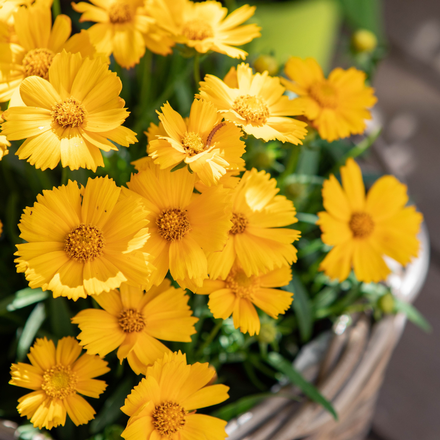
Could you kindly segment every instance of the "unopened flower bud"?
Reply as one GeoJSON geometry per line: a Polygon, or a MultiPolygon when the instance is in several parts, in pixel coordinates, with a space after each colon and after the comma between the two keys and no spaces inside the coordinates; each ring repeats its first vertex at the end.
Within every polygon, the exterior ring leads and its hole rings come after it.
{"type": "Polygon", "coordinates": [[[256,72],[263,73],[264,71],[268,71],[269,75],[272,76],[276,76],[279,70],[279,65],[277,61],[273,56],[267,55],[260,55],[255,61],[253,66],[256,72]]]}
{"type": "Polygon", "coordinates": [[[390,314],[394,312],[395,306],[395,301],[393,295],[390,293],[386,293],[386,294],[380,297],[378,301],[378,308],[386,314],[390,314]]]}
{"type": "Polygon", "coordinates": [[[364,52],[368,53],[373,51],[377,46],[377,38],[374,33],[368,30],[364,29],[360,29],[353,34],[352,39],[352,44],[355,51],[360,52],[364,52]]]}

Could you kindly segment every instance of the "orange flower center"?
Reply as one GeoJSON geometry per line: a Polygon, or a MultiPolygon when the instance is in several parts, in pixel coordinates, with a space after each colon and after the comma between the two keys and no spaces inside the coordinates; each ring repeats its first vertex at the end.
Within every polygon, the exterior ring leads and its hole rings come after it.
{"type": "Polygon", "coordinates": [[[232,218],[231,220],[233,225],[229,232],[229,234],[235,235],[237,234],[241,234],[245,232],[248,221],[244,214],[238,213],[234,213],[232,214],[232,218]]]}
{"type": "Polygon", "coordinates": [[[327,81],[323,81],[312,85],[309,92],[311,97],[317,101],[321,107],[329,108],[333,108],[337,107],[338,101],[338,96],[337,91],[334,86],[327,81]]]}
{"type": "Polygon", "coordinates": [[[73,372],[71,370],[70,366],[57,365],[47,370],[43,373],[43,381],[41,387],[49,397],[63,399],[70,395],[75,394],[76,392],[77,375],[73,372]]]}
{"type": "Polygon", "coordinates": [[[254,126],[262,126],[266,123],[269,116],[269,110],[266,104],[261,98],[257,96],[244,95],[240,96],[235,100],[232,108],[242,117],[246,120],[246,124],[250,124],[254,126]]]}
{"type": "Polygon", "coordinates": [[[34,76],[38,76],[47,80],[48,80],[49,74],[48,75],[49,68],[55,55],[51,50],[41,48],[43,49],[33,49],[28,52],[23,59],[23,65],[25,77],[34,76]]]}
{"type": "Polygon", "coordinates": [[[196,155],[200,153],[206,149],[205,145],[202,140],[201,136],[196,133],[192,132],[186,132],[182,139],[182,145],[186,153],[191,157],[196,155]]]}
{"type": "Polygon", "coordinates": [[[374,223],[371,217],[367,213],[359,212],[357,213],[353,213],[349,222],[349,226],[352,232],[354,237],[359,238],[365,238],[371,235],[374,229],[374,223]]]}
{"type": "Polygon", "coordinates": [[[120,326],[125,333],[140,332],[144,329],[145,323],[143,315],[134,309],[127,309],[122,311],[118,318],[118,322],[120,326]]]}
{"type": "Polygon", "coordinates": [[[108,10],[109,19],[112,24],[122,24],[128,22],[132,20],[135,12],[132,6],[127,1],[123,0],[118,0],[111,4],[108,10]]]}
{"type": "Polygon", "coordinates": [[[256,285],[254,276],[248,277],[242,269],[232,268],[228,276],[225,281],[225,287],[230,290],[236,295],[241,298],[252,300],[252,298],[256,285]]]}
{"type": "Polygon", "coordinates": [[[96,226],[82,224],[75,228],[66,236],[64,250],[70,258],[73,258],[74,260],[83,262],[92,261],[102,255],[105,244],[104,237],[102,233],[96,226]]]}
{"type": "Polygon", "coordinates": [[[214,33],[212,28],[209,24],[202,20],[198,19],[193,19],[195,20],[190,20],[184,23],[182,30],[182,34],[190,40],[202,40],[214,37],[214,33]]]}
{"type": "Polygon", "coordinates": [[[156,220],[156,224],[159,230],[161,237],[169,241],[179,240],[183,238],[190,230],[190,223],[187,216],[186,212],[179,209],[167,209],[162,212],[156,220]]]}
{"type": "Polygon", "coordinates": [[[75,98],[71,97],[72,98],[65,99],[63,102],[55,104],[52,108],[51,116],[52,116],[54,122],[64,128],[72,128],[80,126],[84,123],[86,116],[86,111],[82,105],[75,98]]]}
{"type": "Polygon", "coordinates": [[[183,428],[186,422],[186,413],[183,407],[177,403],[171,402],[166,402],[156,406],[152,414],[152,423],[154,427],[159,433],[162,436],[169,437],[183,428]]]}

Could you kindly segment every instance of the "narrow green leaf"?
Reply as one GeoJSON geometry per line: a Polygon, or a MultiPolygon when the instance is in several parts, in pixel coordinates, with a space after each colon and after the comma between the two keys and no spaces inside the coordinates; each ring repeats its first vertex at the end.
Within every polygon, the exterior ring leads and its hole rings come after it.
{"type": "Polygon", "coordinates": [[[30,288],[26,288],[16,292],[13,300],[8,304],[6,308],[8,312],[14,311],[43,300],[47,298],[49,294],[48,291],[44,292],[39,288],[34,289],[30,288]]]}
{"type": "Polygon", "coordinates": [[[317,215],[309,213],[297,213],[297,217],[299,222],[302,222],[311,224],[315,225],[319,218],[317,215]]]}
{"type": "Polygon", "coordinates": [[[187,165],[183,160],[182,162],[181,162],[171,169],[171,172],[173,172],[183,168],[187,165]]]}
{"type": "Polygon", "coordinates": [[[17,358],[19,361],[23,361],[34,339],[36,334],[40,328],[46,317],[46,315],[44,303],[38,303],[29,316],[24,327],[21,335],[18,342],[17,349],[17,358]]]}
{"type": "Polygon", "coordinates": [[[267,362],[274,368],[285,375],[291,383],[298,386],[304,393],[308,397],[312,400],[322,405],[325,409],[331,413],[335,420],[339,419],[332,405],[319,391],[314,385],[304,379],[302,375],[292,366],[290,362],[277,353],[272,352],[268,355],[267,362]]]}
{"type": "Polygon", "coordinates": [[[401,300],[394,297],[395,301],[396,310],[405,314],[409,320],[426,332],[431,332],[432,328],[430,324],[416,308],[409,303],[401,300]]]}
{"type": "Polygon", "coordinates": [[[302,341],[305,342],[309,340],[311,336],[313,324],[312,317],[312,310],[308,294],[304,286],[298,276],[294,272],[292,275],[292,280],[289,285],[283,288],[285,290],[294,293],[294,299],[292,305],[296,315],[302,341]]]}
{"type": "Polygon", "coordinates": [[[273,393],[267,392],[269,393],[261,393],[249,396],[244,397],[217,410],[210,414],[213,416],[227,421],[233,418],[238,416],[248,411],[263,400],[268,397],[274,397],[273,393]]]}

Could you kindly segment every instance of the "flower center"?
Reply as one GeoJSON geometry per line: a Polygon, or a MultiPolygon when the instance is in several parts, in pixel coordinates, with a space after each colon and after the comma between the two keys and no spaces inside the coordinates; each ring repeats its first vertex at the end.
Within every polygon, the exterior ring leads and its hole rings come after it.
{"type": "Polygon", "coordinates": [[[236,295],[241,298],[252,300],[252,296],[255,289],[255,284],[254,277],[248,277],[242,269],[232,268],[228,276],[225,281],[225,287],[230,290],[236,295]]]}
{"type": "Polygon", "coordinates": [[[161,436],[166,436],[168,437],[182,429],[186,422],[186,413],[183,407],[176,403],[172,402],[166,402],[156,406],[152,414],[152,423],[155,429],[159,432],[161,436]]]}
{"type": "Polygon", "coordinates": [[[337,91],[334,86],[327,81],[322,81],[324,82],[317,83],[312,86],[309,92],[312,98],[316,100],[320,105],[321,107],[332,108],[337,107],[338,101],[338,96],[337,91]]]}
{"type": "Polygon", "coordinates": [[[111,4],[108,10],[109,19],[111,23],[116,24],[120,24],[128,22],[132,20],[134,14],[134,10],[132,6],[125,0],[118,0],[111,4]]]}
{"type": "Polygon", "coordinates": [[[262,126],[266,123],[269,116],[269,110],[266,104],[260,97],[256,96],[244,95],[245,96],[240,96],[235,100],[232,108],[242,117],[246,120],[246,123],[255,126],[262,126]]]}
{"type": "Polygon", "coordinates": [[[196,155],[205,150],[205,145],[202,140],[201,136],[196,133],[192,132],[186,132],[182,139],[182,145],[186,153],[191,157],[196,155]]]}
{"type": "Polygon", "coordinates": [[[168,209],[163,211],[157,219],[156,224],[159,230],[161,237],[169,241],[179,240],[183,238],[190,230],[190,224],[186,212],[179,209],[168,209]]]}
{"type": "Polygon", "coordinates": [[[126,309],[119,315],[118,322],[123,331],[127,333],[138,332],[142,331],[145,326],[145,322],[142,314],[137,311],[138,310],[132,309],[126,309]]]}
{"type": "Polygon", "coordinates": [[[357,213],[353,213],[349,222],[349,226],[352,232],[354,237],[359,238],[365,238],[369,236],[373,232],[374,228],[374,223],[369,214],[361,212],[357,213]]]}
{"type": "Polygon", "coordinates": [[[72,97],[67,99],[60,103],[55,104],[52,108],[51,116],[52,116],[54,122],[55,122],[64,128],[71,128],[81,126],[85,120],[86,116],[86,111],[82,105],[74,98],[72,97]]]}
{"type": "Polygon", "coordinates": [[[70,366],[57,365],[45,371],[43,375],[43,381],[41,387],[49,397],[63,399],[68,396],[76,393],[77,375],[73,372],[71,370],[70,366]]]}
{"type": "Polygon", "coordinates": [[[66,236],[64,250],[70,258],[72,258],[77,261],[85,262],[94,260],[98,257],[102,255],[105,244],[104,236],[100,230],[94,226],[82,224],[75,228],[66,236]]]}
{"type": "Polygon", "coordinates": [[[202,40],[208,38],[212,38],[214,35],[212,28],[209,24],[204,21],[197,19],[193,20],[190,20],[183,24],[182,34],[190,40],[202,40]]]}
{"type": "Polygon", "coordinates": [[[25,56],[23,60],[23,64],[24,72],[26,77],[33,76],[38,76],[44,79],[48,80],[49,75],[48,74],[49,68],[55,55],[53,52],[47,49],[31,49],[25,56]]]}
{"type": "Polygon", "coordinates": [[[244,214],[238,213],[234,213],[232,214],[232,218],[231,220],[233,225],[229,232],[229,234],[235,235],[244,233],[245,230],[248,223],[248,221],[244,214]]]}

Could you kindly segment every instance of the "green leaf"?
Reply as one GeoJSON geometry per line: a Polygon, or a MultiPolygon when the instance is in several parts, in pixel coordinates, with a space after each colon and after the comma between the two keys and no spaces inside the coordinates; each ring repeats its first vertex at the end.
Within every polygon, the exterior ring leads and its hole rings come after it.
{"type": "Polygon", "coordinates": [[[46,299],[50,293],[46,292],[43,292],[41,288],[31,289],[33,288],[25,288],[15,293],[14,298],[6,307],[6,310],[9,312],[17,310],[23,308],[27,306],[46,299]]]}
{"type": "Polygon", "coordinates": [[[173,172],[183,168],[187,165],[183,160],[182,162],[181,162],[177,165],[171,169],[171,172],[173,172]]]}
{"type": "Polygon", "coordinates": [[[107,398],[100,412],[92,422],[90,426],[90,430],[93,435],[103,430],[105,427],[115,423],[118,418],[123,414],[120,409],[122,407],[127,396],[133,388],[133,383],[132,378],[128,377],[118,386],[111,396],[107,398]]]}
{"type": "Polygon", "coordinates": [[[319,218],[317,215],[309,213],[297,213],[297,217],[298,221],[315,225],[319,218]]]}
{"type": "Polygon", "coordinates": [[[305,342],[309,340],[311,336],[313,324],[312,315],[312,310],[308,293],[298,276],[294,273],[292,273],[292,280],[289,285],[283,288],[285,290],[294,293],[294,299],[292,305],[296,315],[302,341],[305,342]]]}
{"type": "Polygon", "coordinates": [[[339,419],[332,405],[319,391],[314,385],[304,379],[302,375],[292,366],[290,362],[277,353],[272,352],[268,355],[267,362],[274,368],[285,375],[291,383],[298,386],[304,393],[308,397],[312,400],[322,405],[325,409],[331,413],[335,420],[339,419]]]}
{"type": "Polygon", "coordinates": [[[253,395],[244,397],[217,410],[210,414],[213,416],[227,421],[233,418],[238,416],[246,412],[262,401],[264,399],[268,397],[274,397],[274,393],[261,393],[253,395]]]}
{"type": "Polygon", "coordinates": [[[72,315],[69,309],[68,302],[67,298],[60,297],[56,298],[50,297],[49,300],[50,315],[49,317],[50,319],[51,329],[54,335],[60,338],[66,336],[75,336],[75,328],[71,322],[72,315]]]}
{"type": "Polygon", "coordinates": [[[431,332],[432,328],[430,324],[415,307],[410,304],[395,297],[394,298],[395,302],[396,310],[405,314],[409,320],[426,332],[431,332]]]}
{"type": "Polygon", "coordinates": [[[23,361],[37,333],[45,319],[46,315],[44,303],[39,303],[33,310],[29,316],[24,327],[21,335],[18,341],[17,350],[17,358],[19,361],[23,361]]]}

